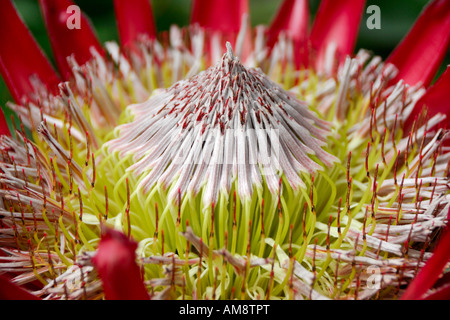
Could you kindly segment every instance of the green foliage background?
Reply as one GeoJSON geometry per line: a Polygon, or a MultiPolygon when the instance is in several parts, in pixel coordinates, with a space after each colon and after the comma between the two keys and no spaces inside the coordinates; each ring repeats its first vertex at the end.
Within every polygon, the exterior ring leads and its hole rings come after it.
{"type": "MultiPolygon", "coordinates": [[[[381,30],[369,30],[366,26],[366,21],[370,14],[365,13],[361,23],[356,51],[359,48],[365,48],[384,58],[386,58],[412,26],[417,17],[429,0],[367,0],[366,7],[372,4],[378,5],[381,10],[381,30]]],[[[76,4],[90,17],[99,38],[102,42],[112,40],[118,41],[118,36],[114,13],[112,0],[75,0],[76,4]]],[[[159,31],[169,29],[170,25],[175,24],[182,26],[189,24],[191,0],[151,0],[156,24],[159,31]]],[[[39,7],[38,0],[12,0],[36,39],[48,57],[53,61],[50,45],[39,7]]],[[[270,24],[282,0],[250,0],[251,18],[252,25],[265,24],[270,24]]],[[[0,76],[0,104],[4,110],[6,118],[10,120],[10,112],[5,106],[6,102],[13,99],[0,76]]],[[[311,24],[321,0],[310,0],[311,18],[311,24]]],[[[438,74],[442,73],[446,65],[450,64],[450,54],[448,54],[438,74]]],[[[17,57],[26,59],[26,53],[18,52],[17,57]]],[[[0,45],[14,46],[14,43],[0,45]]],[[[0,32],[10,32],[7,30],[0,30],[0,32]]]]}

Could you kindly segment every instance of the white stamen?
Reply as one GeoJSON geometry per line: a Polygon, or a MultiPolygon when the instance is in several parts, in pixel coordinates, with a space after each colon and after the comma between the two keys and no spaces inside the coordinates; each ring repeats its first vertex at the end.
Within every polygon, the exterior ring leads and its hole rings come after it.
{"type": "Polygon", "coordinates": [[[129,169],[138,175],[146,174],[140,182],[140,187],[147,191],[157,184],[169,189],[169,199],[175,199],[179,192],[197,194],[204,186],[203,200],[205,207],[218,200],[219,191],[228,192],[233,182],[237,182],[239,197],[246,199],[251,198],[255,187],[261,189],[264,175],[271,193],[278,194],[279,178],[284,174],[294,190],[305,186],[299,172],[313,173],[322,167],[309,158],[307,154],[314,154],[327,166],[338,160],[321,148],[329,131],[329,123],[319,119],[309,111],[306,104],[300,101],[273,82],[259,70],[245,68],[234,54],[231,44],[226,43],[226,52],[216,65],[190,79],[178,82],[170,88],[142,103],[128,107],[135,115],[134,122],[120,126],[120,137],[108,143],[111,149],[133,154],[136,161],[129,169]]]}

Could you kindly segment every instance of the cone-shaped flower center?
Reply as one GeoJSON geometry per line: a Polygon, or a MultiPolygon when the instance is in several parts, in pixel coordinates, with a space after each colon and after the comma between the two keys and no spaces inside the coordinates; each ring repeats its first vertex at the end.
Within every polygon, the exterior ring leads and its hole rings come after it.
{"type": "Polygon", "coordinates": [[[258,69],[248,69],[241,64],[228,43],[227,52],[215,66],[187,80],[181,81],[145,102],[129,107],[135,117],[134,121],[119,127],[121,137],[110,142],[112,149],[134,154],[136,163],[129,168],[138,174],[147,173],[141,184],[146,192],[157,183],[165,187],[172,187],[169,198],[174,199],[181,193],[192,192],[195,196],[204,185],[203,201],[205,206],[217,201],[219,191],[229,192],[232,182],[237,179],[239,196],[244,199],[251,198],[254,187],[261,188],[264,178],[271,193],[278,194],[279,178],[284,174],[294,190],[304,185],[299,172],[313,173],[322,167],[307,155],[314,154],[324,165],[331,165],[335,158],[321,148],[329,131],[329,124],[319,119],[300,101],[272,81],[258,69]]]}

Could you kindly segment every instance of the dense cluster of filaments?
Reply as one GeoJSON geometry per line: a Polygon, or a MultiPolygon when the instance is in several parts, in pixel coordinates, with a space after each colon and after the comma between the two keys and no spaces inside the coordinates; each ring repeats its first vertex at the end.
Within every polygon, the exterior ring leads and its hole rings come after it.
{"type": "Polygon", "coordinates": [[[147,101],[130,107],[135,121],[119,126],[120,136],[107,144],[113,150],[119,150],[122,154],[133,153],[135,163],[128,169],[139,175],[145,173],[146,177],[137,186],[147,192],[157,183],[165,188],[172,187],[168,197],[173,200],[189,191],[195,196],[205,184],[203,199],[205,207],[217,201],[219,192],[230,193],[231,185],[237,180],[239,196],[243,199],[251,199],[254,188],[261,189],[264,182],[272,194],[278,194],[279,180],[283,173],[294,190],[305,186],[299,172],[313,173],[322,167],[309,158],[307,154],[314,154],[324,165],[331,166],[337,159],[323,150],[330,125],[313,114],[304,103],[272,81],[259,70],[245,68],[234,54],[228,43],[228,51],[216,65],[187,80],[178,82],[168,89],[154,96],[147,101]]]}
{"type": "MultiPolygon", "coordinates": [[[[395,68],[362,51],[339,68],[336,77],[292,68],[292,46],[287,38],[281,38],[273,49],[250,53],[249,63],[253,68],[241,64],[230,48],[217,64],[200,73],[204,33],[191,33],[192,52],[187,49],[177,28],[171,28],[172,46],[144,42],[134,59],[123,58],[116,44],[107,43],[110,57],[97,57],[81,68],[72,60],[74,79],[61,85],[61,95],[44,95],[20,105],[9,104],[20,116],[22,126],[15,129],[17,138],[3,136],[0,140],[0,220],[0,269],[16,275],[12,280],[20,285],[39,280],[44,286],[34,294],[49,299],[103,298],[102,285],[92,263],[104,225],[119,230],[139,243],[137,254],[151,298],[220,299],[240,298],[337,299],[393,298],[398,294],[430,257],[430,247],[446,221],[450,205],[448,177],[450,154],[443,144],[449,134],[438,127],[444,117],[439,114],[426,121],[418,117],[407,134],[400,130],[424,89],[388,82],[395,77],[395,68]],[[169,73],[164,68],[163,59],[171,68],[169,73]],[[32,140],[27,136],[25,126],[31,131],[32,140]]],[[[263,33],[258,33],[254,48],[264,48],[263,33]]]]}

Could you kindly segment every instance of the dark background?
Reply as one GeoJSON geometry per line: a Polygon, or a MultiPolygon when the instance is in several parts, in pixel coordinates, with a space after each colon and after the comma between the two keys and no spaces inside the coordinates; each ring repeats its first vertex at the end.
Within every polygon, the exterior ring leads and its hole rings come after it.
{"type": "MultiPolygon", "coordinates": [[[[384,58],[386,58],[412,26],[417,17],[429,0],[367,0],[366,7],[372,4],[378,5],[381,10],[381,30],[369,30],[366,26],[366,21],[370,14],[365,13],[362,20],[356,49],[365,48],[384,58]]],[[[75,0],[75,2],[90,18],[101,42],[112,40],[119,41],[113,8],[112,0],[75,0]]],[[[183,26],[189,23],[191,0],[151,0],[155,22],[159,31],[168,30],[171,24],[176,24],[183,26]]],[[[13,0],[18,10],[38,42],[49,58],[53,61],[50,46],[37,0],[13,0]]],[[[282,0],[250,0],[251,20],[252,25],[265,24],[270,24],[275,13],[282,0]]],[[[0,76],[0,105],[4,107],[6,101],[12,100],[8,90],[0,76]]],[[[310,0],[311,23],[321,0],[310,0]]],[[[438,74],[443,72],[446,65],[450,64],[450,53],[446,58],[438,74]]],[[[17,52],[18,58],[25,53],[17,52]]]]}

